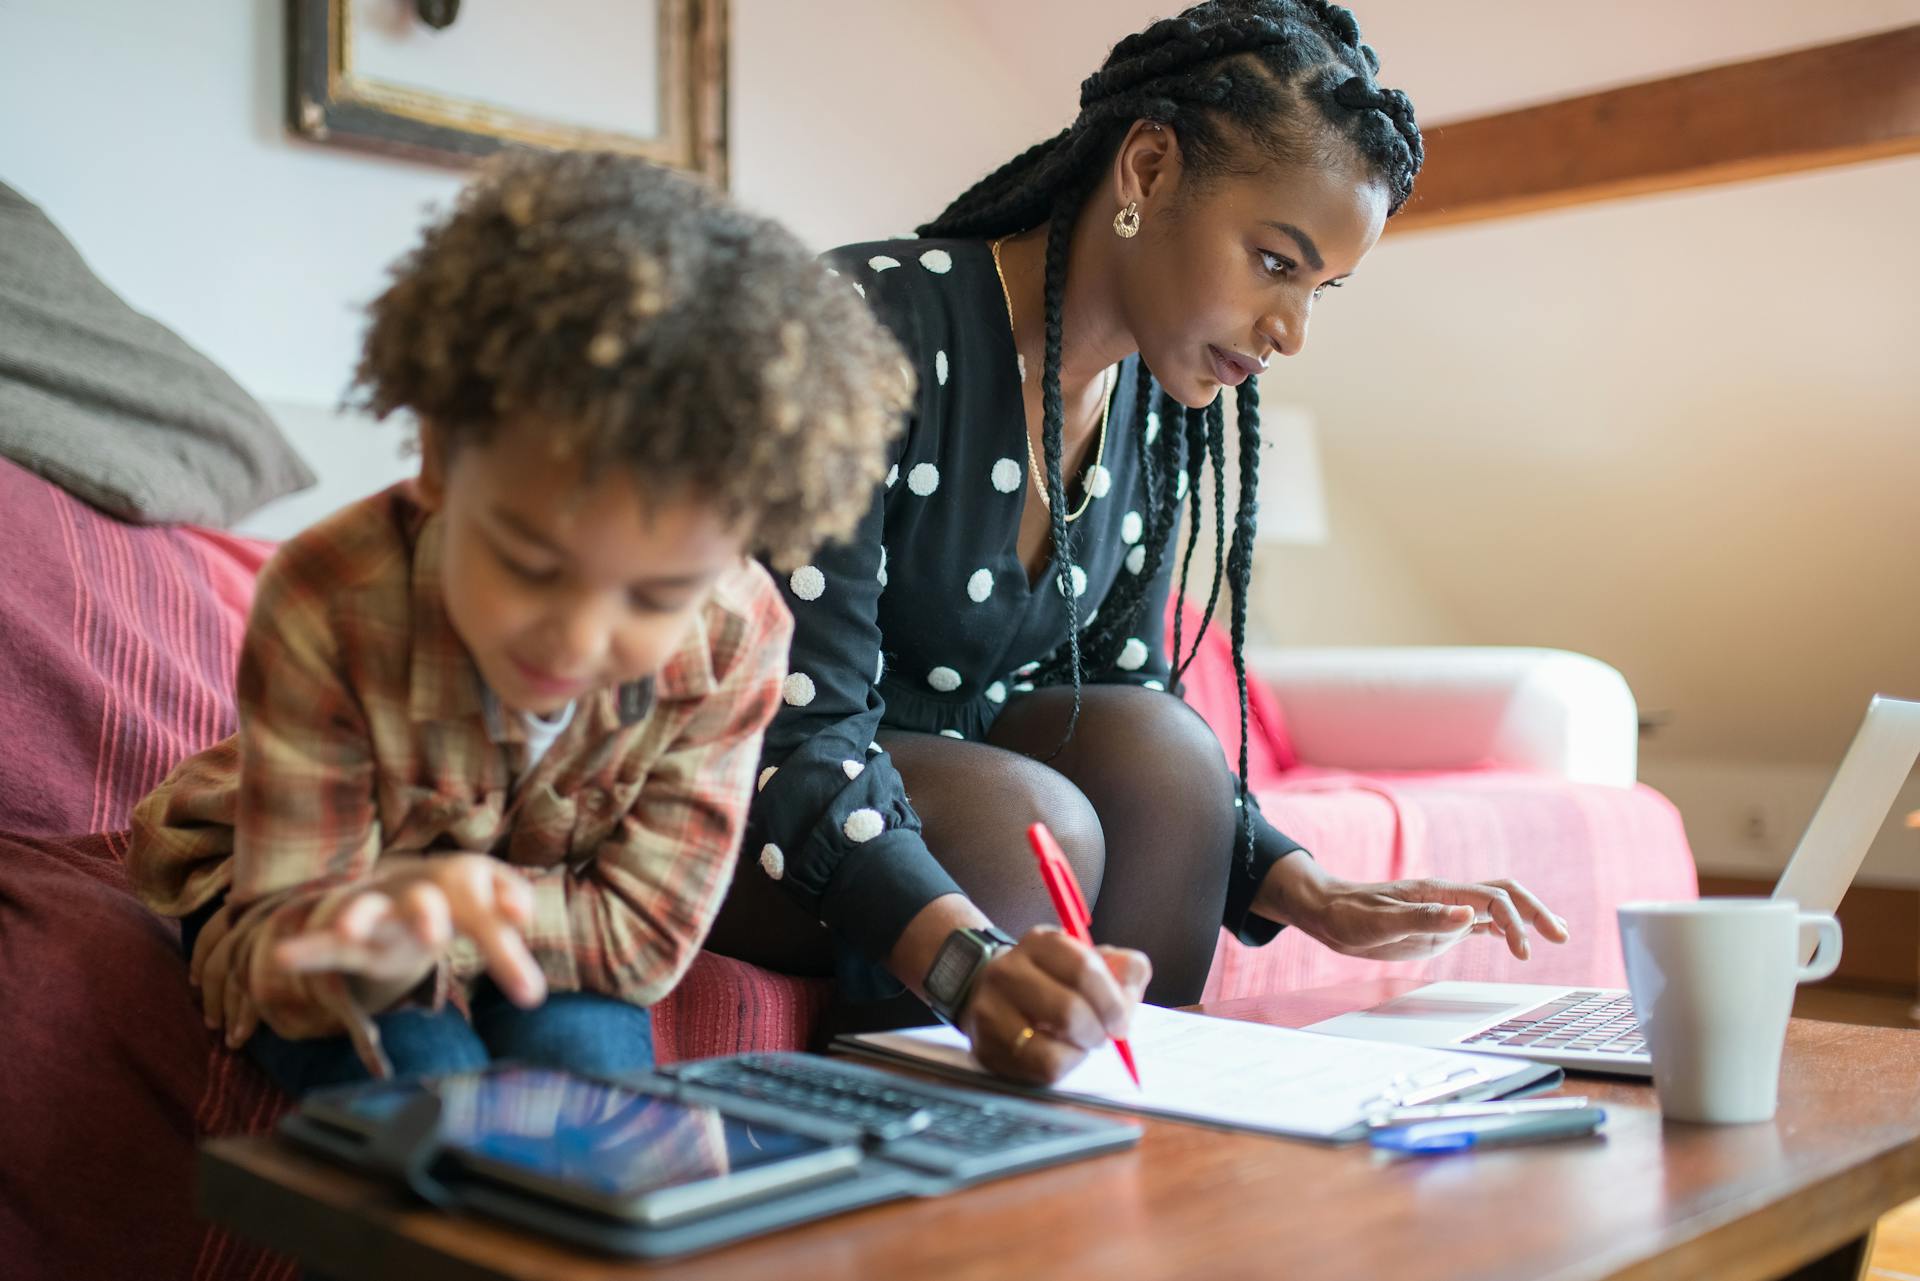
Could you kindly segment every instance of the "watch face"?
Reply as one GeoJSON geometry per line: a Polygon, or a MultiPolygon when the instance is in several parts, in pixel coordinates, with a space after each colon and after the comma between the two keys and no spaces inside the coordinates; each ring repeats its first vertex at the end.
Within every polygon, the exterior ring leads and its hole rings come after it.
{"type": "Polygon", "coordinates": [[[931,968],[927,980],[928,992],[937,999],[950,1002],[971,972],[979,954],[975,946],[967,938],[956,936],[950,938],[944,943],[931,968]]]}

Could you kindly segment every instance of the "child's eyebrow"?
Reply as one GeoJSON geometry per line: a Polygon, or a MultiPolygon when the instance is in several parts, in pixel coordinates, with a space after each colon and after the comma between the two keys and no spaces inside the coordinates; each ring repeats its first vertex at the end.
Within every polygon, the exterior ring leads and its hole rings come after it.
{"type": "Polygon", "coordinates": [[[694,588],[703,587],[715,578],[716,574],[707,571],[687,574],[637,580],[629,586],[636,588],[694,588]]]}
{"type": "Polygon", "coordinates": [[[495,521],[523,540],[534,544],[557,555],[567,555],[566,550],[540,532],[529,523],[508,509],[495,505],[490,508],[490,513],[495,521]]]}
{"type": "MultiPolygon", "coordinates": [[[[567,550],[539,532],[526,520],[505,507],[494,505],[488,509],[494,520],[518,537],[560,557],[569,557],[567,550]]],[[[689,573],[666,575],[636,580],[630,586],[637,588],[702,588],[716,576],[717,571],[694,571],[689,573]]]]}

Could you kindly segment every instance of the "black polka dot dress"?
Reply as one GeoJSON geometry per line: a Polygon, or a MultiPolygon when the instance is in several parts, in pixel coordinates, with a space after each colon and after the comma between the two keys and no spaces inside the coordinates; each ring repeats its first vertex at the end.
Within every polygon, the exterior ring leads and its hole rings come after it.
{"type": "MultiPolygon", "coordinates": [[[[783,705],[768,732],[744,857],[780,883],[859,957],[883,958],[914,915],[932,899],[959,889],[926,848],[901,779],[875,738],[882,727],[981,741],[1002,709],[1034,688],[1028,676],[1068,639],[1067,591],[1075,595],[1083,628],[1120,580],[1143,571],[1145,487],[1133,439],[1138,357],[1127,359],[1116,379],[1105,451],[1069,487],[1070,511],[1088,505],[1074,525],[1076,564],[1064,575],[1055,562],[1031,586],[1016,545],[1024,504],[1032,500],[1021,382],[1031,375],[1017,355],[990,249],[984,242],[911,240],[849,246],[826,255],[826,262],[866,299],[902,344],[919,375],[918,401],[873,503],[850,542],[831,545],[782,581],[796,624],[783,705]]],[[[1084,673],[1087,683],[1129,683],[1164,691],[1169,673],[1161,626],[1175,557],[1167,555],[1137,635],[1126,642],[1111,669],[1084,673]]],[[[1253,943],[1270,939],[1276,927],[1245,912],[1258,879],[1277,857],[1300,847],[1268,828],[1254,868],[1237,870],[1227,923],[1253,943]]],[[[1161,429],[1150,415],[1149,439],[1161,429]]]]}

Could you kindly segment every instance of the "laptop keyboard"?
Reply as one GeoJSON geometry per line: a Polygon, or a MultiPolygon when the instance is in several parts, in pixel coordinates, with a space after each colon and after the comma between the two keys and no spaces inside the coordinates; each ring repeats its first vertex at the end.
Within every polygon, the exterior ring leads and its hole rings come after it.
{"type": "Polygon", "coordinates": [[[1460,1042],[1463,1046],[1497,1045],[1502,1047],[1615,1055],[1643,1055],[1647,1049],[1627,994],[1588,990],[1569,993],[1460,1042]]]}

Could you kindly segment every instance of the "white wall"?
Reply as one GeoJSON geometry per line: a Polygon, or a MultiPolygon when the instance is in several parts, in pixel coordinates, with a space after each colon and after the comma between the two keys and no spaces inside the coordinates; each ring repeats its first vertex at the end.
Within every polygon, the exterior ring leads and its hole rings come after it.
{"type": "Polygon", "coordinates": [[[290,142],[282,132],[284,6],[264,0],[207,0],[154,4],[133,0],[10,0],[0,7],[0,176],[50,213],[109,284],[210,354],[262,399],[322,403],[338,400],[353,365],[360,321],[354,310],[377,291],[386,265],[408,244],[427,205],[450,196],[458,180],[447,171],[290,142]]]}
{"type": "MultiPolygon", "coordinates": [[[[270,0],[0,0],[0,177],[47,210],[109,284],[209,354],[273,410],[322,477],[322,486],[261,511],[241,528],[275,538],[408,471],[404,428],[333,417],[356,362],[363,306],[382,286],[387,265],[412,243],[428,209],[449,201],[463,178],[459,172],[295,141],[283,129],[285,6],[270,0]]],[[[781,217],[818,248],[910,230],[986,171],[1038,137],[1024,86],[1006,80],[982,34],[961,9],[929,4],[906,9],[888,0],[734,0],[730,106],[734,193],[745,203],[781,217]]]]}
{"type": "MultiPolygon", "coordinates": [[[[1642,761],[1641,778],[1674,800],[1682,811],[1696,862],[1706,872],[1768,880],[1784,867],[1828,787],[1842,753],[1836,752],[1831,759],[1806,764],[1712,758],[1673,757],[1642,761]]],[[[1903,788],[1864,861],[1858,879],[1860,883],[1911,887],[1920,886],[1920,832],[1905,826],[1906,815],[1920,811],[1920,778],[1913,778],[1903,788]]]]}

